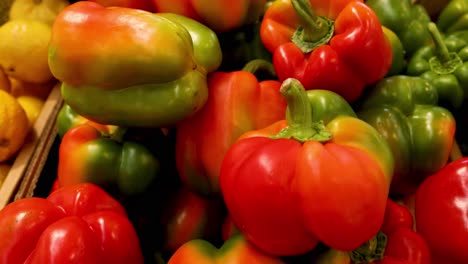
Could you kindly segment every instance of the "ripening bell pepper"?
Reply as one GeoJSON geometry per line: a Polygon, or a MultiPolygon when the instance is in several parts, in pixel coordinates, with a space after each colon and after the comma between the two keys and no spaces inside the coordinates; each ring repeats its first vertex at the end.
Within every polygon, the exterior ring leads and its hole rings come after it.
{"type": "Polygon", "coordinates": [[[168,262],[168,264],[192,264],[190,263],[205,264],[230,263],[235,264],[245,263],[266,264],[285,264],[278,257],[271,256],[255,247],[250,243],[240,234],[236,234],[230,238],[218,249],[209,242],[204,240],[198,239],[187,242],[178,249],[171,257],[168,262]]]}
{"type": "Polygon", "coordinates": [[[58,189],[46,198],[33,197],[20,199],[9,204],[0,211],[0,253],[0,264],[50,263],[61,264],[74,263],[100,264],[105,263],[126,264],[130,263],[143,264],[143,257],[138,236],[124,209],[120,203],[103,190],[95,185],[87,183],[83,183],[58,189]]]}
{"type": "Polygon", "coordinates": [[[149,150],[142,144],[128,140],[122,139],[122,129],[117,129],[112,135],[106,135],[94,127],[87,124],[83,124],[72,128],[66,132],[59,146],[58,168],[57,177],[59,186],[67,186],[84,182],[90,182],[105,187],[112,186],[116,186],[121,193],[125,195],[132,195],[144,192],[157,176],[159,172],[160,166],[159,162],[149,150]]]}
{"type": "Polygon", "coordinates": [[[116,126],[100,124],[87,119],[82,116],[78,115],[68,104],[64,104],[57,115],[56,122],[57,134],[62,138],[69,129],[78,125],[87,124],[94,127],[99,130],[105,133],[109,134],[117,128],[116,126]]]}
{"type": "Polygon", "coordinates": [[[257,69],[273,67],[264,61],[255,60],[248,63],[244,69],[230,72],[214,72],[209,77],[209,97],[207,102],[200,112],[178,124],[176,133],[176,164],[179,175],[183,183],[190,189],[196,193],[204,195],[219,195],[219,172],[224,154],[240,135],[250,130],[262,128],[284,118],[286,103],[279,91],[281,83],[276,80],[269,80],[259,81],[254,73],[257,69]]]}
{"type": "Polygon", "coordinates": [[[281,92],[288,102],[287,119],[279,121],[263,129],[250,131],[242,135],[229,149],[225,155],[220,171],[220,184],[223,197],[229,213],[235,224],[248,240],[266,252],[282,256],[303,254],[313,249],[319,241],[332,248],[344,251],[353,250],[372,237],[379,231],[384,217],[385,207],[393,170],[393,161],[390,149],[383,137],[370,125],[355,117],[352,109],[342,97],[335,93],[325,90],[312,90],[306,92],[298,80],[288,79],[281,85],[281,92]]]}
{"type": "Polygon", "coordinates": [[[468,0],[451,0],[439,13],[436,20],[436,24],[439,30],[443,33],[453,33],[457,31],[468,30],[468,0]]]}
{"type": "Polygon", "coordinates": [[[431,19],[425,7],[420,4],[412,3],[414,1],[408,0],[366,0],[365,2],[377,15],[382,25],[394,31],[401,41],[403,45],[407,58],[409,58],[420,48],[431,43],[432,40],[426,26],[431,20],[431,19]]]}
{"type": "Polygon", "coordinates": [[[238,0],[234,2],[229,0],[174,0],[170,1],[164,0],[152,0],[158,12],[167,12],[179,14],[196,20],[206,25],[210,28],[217,32],[228,32],[236,29],[244,25],[254,24],[260,17],[263,12],[264,7],[267,1],[265,0],[238,0]]]}
{"type": "Polygon", "coordinates": [[[206,74],[217,69],[221,63],[222,55],[216,34],[209,28],[191,19],[174,14],[155,14],[141,10],[117,7],[105,7],[89,1],[80,1],[70,5],[59,14],[54,22],[49,50],[49,66],[54,76],[62,82],[61,90],[65,103],[69,104],[77,113],[89,119],[102,124],[129,126],[169,126],[193,114],[203,106],[207,99],[208,93],[206,79],[206,74]],[[86,48],[81,47],[86,40],[86,48]]]}
{"type": "Polygon", "coordinates": [[[263,29],[262,40],[267,48],[273,52],[273,65],[280,81],[290,78],[298,79],[304,86],[306,90],[313,89],[324,89],[333,91],[341,95],[349,102],[355,102],[361,94],[366,85],[376,82],[386,75],[392,64],[392,52],[390,44],[384,34],[380,23],[374,12],[360,0],[351,0],[345,1],[335,0],[329,1],[291,0],[287,2],[283,1],[275,2],[267,9],[262,22],[263,29]],[[287,25],[281,25],[286,20],[290,20],[287,25]]]}
{"type": "Polygon", "coordinates": [[[358,112],[358,116],[378,130],[388,143],[391,149],[395,164],[394,172],[391,187],[391,193],[403,195],[412,193],[425,178],[444,166],[449,158],[454,140],[456,122],[450,111],[437,105],[438,101],[438,94],[436,88],[428,81],[422,78],[402,75],[397,75],[382,79],[373,87],[369,89],[370,92],[363,97],[362,104],[358,112]]]}
{"type": "Polygon", "coordinates": [[[430,81],[437,89],[441,103],[451,107],[457,108],[461,106],[462,102],[468,98],[468,40],[464,40],[460,38],[454,37],[443,38],[434,22],[427,23],[428,30],[434,40],[434,45],[428,45],[420,48],[408,62],[407,75],[420,76],[430,81]]]}

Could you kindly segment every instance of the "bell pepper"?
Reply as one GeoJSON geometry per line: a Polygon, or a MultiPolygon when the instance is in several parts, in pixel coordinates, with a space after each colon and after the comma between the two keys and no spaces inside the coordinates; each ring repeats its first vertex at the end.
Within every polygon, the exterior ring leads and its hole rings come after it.
{"type": "Polygon", "coordinates": [[[235,2],[224,0],[175,0],[171,1],[161,0],[152,0],[158,12],[166,12],[179,14],[196,20],[206,25],[210,28],[217,32],[228,32],[241,27],[241,26],[255,23],[260,17],[263,12],[264,7],[267,1],[265,0],[240,0],[235,2]]]}
{"type": "Polygon", "coordinates": [[[31,197],[17,200],[9,204],[0,211],[0,237],[0,249],[1,255],[0,264],[50,263],[64,264],[69,263],[123,263],[144,263],[139,241],[137,234],[127,216],[124,208],[112,197],[94,184],[84,183],[58,189],[46,198],[31,197]]]}
{"type": "Polygon", "coordinates": [[[440,31],[447,34],[468,29],[468,0],[450,0],[439,13],[436,20],[436,25],[440,31]]]}
{"type": "Polygon", "coordinates": [[[468,157],[462,157],[449,163],[441,169],[426,179],[419,187],[416,193],[415,200],[415,210],[416,228],[426,240],[432,253],[433,260],[432,264],[449,264],[468,263],[468,253],[466,250],[466,242],[468,239],[468,224],[466,220],[467,215],[466,211],[468,198],[468,157]]]}
{"type": "Polygon", "coordinates": [[[468,96],[468,64],[468,42],[456,37],[443,39],[435,23],[431,22],[427,26],[430,33],[434,40],[434,45],[427,45],[418,50],[408,62],[407,75],[420,76],[430,81],[437,89],[441,103],[446,104],[457,109],[468,96]]]}
{"type": "Polygon", "coordinates": [[[161,219],[164,229],[163,249],[168,252],[173,253],[181,246],[188,241],[195,239],[205,239],[211,241],[218,238],[217,236],[222,225],[224,215],[223,204],[220,199],[209,199],[193,193],[185,188],[181,188],[174,193],[167,205],[163,210],[161,219]]]}
{"type": "Polygon", "coordinates": [[[397,75],[382,79],[364,96],[357,116],[377,129],[389,144],[395,163],[394,173],[390,190],[392,194],[406,195],[414,192],[418,185],[428,176],[443,167],[448,162],[454,140],[456,122],[450,111],[437,105],[438,101],[438,94],[436,88],[428,81],[420,77],[414,77],[402,75],[397,75]]]}
{"type": "MultiPolygon", "coordinates": [[[[337,1],[339,0],[326,1],[291,0],[285,8],[281,2],[281,8],[276,8],[275,3],[270,6],[266,12],[264,18],[265,23],[277,17],[285,17],[296,12],[297,20],[302,22],[296,26],[293,36],[287,35],[292,40],[275,47],[277,43],[265,46],[274,47],[273,53],[273,65],[280,81],[290,78],[298,79],[304,86],[306,90],[313,89],[324,89],[333,91],[341,95],[349,102],[356,101],[366,86],[377,81],[386,75],[392,64],[392,52],[390,44],[384,34],[380,23],[374,12],[360,0],[337,1]],[[279,15],[278,12],[286,12],[279,15]]],[[[284,29],[279,25],[276,34],[284,35],[284,29]]],[[[280,37],[274,36],[273,41],[280,37]]],[[[263,39],[267,44],[269,39],[263,39]]]]}
{"type": "Polygon", "coordinates": [[[432,43],[432,39],[427,29],[427,25],[431,20],[431,19],[425,7],[420,4],[416,4],[409,0],[366,0],[365,2],[377,15],[382,25],[395,32],[402,42],[407,58],[410,58],[419,48],[432,43]]]}
{"type": "Polygon", "coordinates": [[[219,172],[224,154],[232,143],[243,133],[254,129],[258,129],[284,118],[286,103],[279,92],[280,82],[276,80],[269,80],[259,81],[254,73],[259,69],[272,68],[271,64],[256,60],[247,64],[244,69],[230,72],[216,72],[209,75],[208,83],[210,94],[207,102],[201,111],[178,124],[176,131],[176,145],[175,149],[177,169],[182,182],[190,189],[196,193],[204,195],[219,195],[219,172]]]}
{"type": "Polygon", "coordinates": [[[97,129],[87,124],[83,124],[72,128],[66,132],[60,144],[59,149],[58,166],[57,177],[59,186],[67,186],[79,183],[86,182],[97,184],[103,187],[117,186],[119,191],[125,195],[134,195],[144,192],[157,176],[159,172],[160,166],[159,162],[149,150],[143,145],[133,141],[125,140],[121,134],[122,130],[118,129],[112,134],[107,136],[97,129]]]}
{"type": "Polygon", "coordinates": [[[63,83],[61,89],[64,101],[78,113],[88,119],[103,124],[126,126],[169,126],[197,112],[205,103],[208,95],[206,79],[206,74],[217,69],[221,62],[221,50],[215,33],[205,26],[193,20],[174,14],[155,14],[141,10],[117,7],[105,7],[89,1],[81,1],[70,5],[58,15],[53,26],[49,52],[49,66],[54,76],[63,83]],[[84,39],[87,44],[86,49],[79,48],[84,39]]]}
{"type": "Polygon", "coordinates": [[[400,74],[403,72],[406,66],[406,57],[404,48],[402,43],[398,36],[391,30],[388,28],[384,26],[382,26],[383,31],[391,46],[392,52],[392,62],[391,66],[386,75],[386,76],[390,76],[400,74]]]}
{"type": "Polygon", "coordinates": [[[393,161],[390,149],[383,137],[371,126],[355,117],[351,107],[342,97],[335,93],[325,90],[312,90],[307,92],[297,79],[288,79],[282,83],[281,92],[288,103],[287,119],[279,121],[263,129],[246,132],[229,148],[222,163],[220,175],[220,184],[223,197],[229,213],[235,224],[248,240],[267,253],[284,256],[302,254],[313,249],[319,241],[332,248],[343,251],[354,250],[378,232],[384,217],[385,207],[393,170],[393,161]]]}
{"type": "Polygon", "coordinates": [[[62,138],[69,129],[76,126],[83,124],[87,124],[96,128],[104,133],[110,134],[117,128],[116,126],[100,124],[87,119],[82,116],[78,115],[68,104],[64,104],[57,115],[56,122],[57,134],[62,138]]]}
{"type": "Polygon", "coordinates": [[[178,249],[171,257],[168,262],[168,264],[186,264],[193,263],[206,264],[229,263],[245,263],[268,264],[285,264],[278,257],[271,256],[255,247],[244,238],[241,234],[237,234],[228,239],[219,249],[214,246],[209,242],[204,240],[198,239],[187,242],[178,249]]]}
{"type": "Polygon", "coordinates": [[[386,211],[383,225],[380,231],[376,236],[356,250],[350,253],[351,259],[354,263],[393,264],[431,264],[431,254],[427,242],[421,234],[413,230],[413,221],[410,211],[404,206],[400,205],[389,198],[387,204],[386,211]]]}
{"type": "Polygon", "coordinates": [[[153,4],[152,0],[89,0],[91,1],[107,7],[114,6],[132,8],[145,10],[151,12],[155,12],[155,8],[153,4]]]}

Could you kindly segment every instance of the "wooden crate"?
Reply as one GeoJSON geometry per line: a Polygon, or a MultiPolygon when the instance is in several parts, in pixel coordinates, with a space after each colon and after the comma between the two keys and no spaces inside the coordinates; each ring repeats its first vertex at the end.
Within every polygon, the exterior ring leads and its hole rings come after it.
{"type": "Polygon", "coordinates": [[[6,206],[11,201],[25,197],[32,197],[34,188],[48,155],[48,153],[57,133],[55,128],[56,118],[59,111],[63,104],[63,100],[61,96],[59,84],[54,87],[46,100],[40,113],[32,129],[26,142],[18,153],[14,162],[0,189],[0,209],[6,206]]]}

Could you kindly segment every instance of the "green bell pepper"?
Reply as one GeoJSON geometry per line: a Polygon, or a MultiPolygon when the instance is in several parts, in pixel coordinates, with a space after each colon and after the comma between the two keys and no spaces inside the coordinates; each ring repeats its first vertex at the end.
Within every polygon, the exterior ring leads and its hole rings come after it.
{"type": "Polygon", "coordinates": [[[443,39],[435,24],[431,22],[428,25],[428,29],[434,39],[434,45],[427,45],[418,50],[408,62],[407,74],[413,76],[419,76],[430,81],[437,90],[440,100],[439,104],[448,107],[452,107],[456,108],[460,107],[463,101],[468,95],[468,42],[456,37],[450,37],[443,39]]]}
{"type": "Polygon", "coordinates": [[[412,4],[410,0],[367,0],[365,3],[376,13],[382,25],[395,32],[395,33],[400,39],[406,52],[406,56],[410,56],[421,47],[428,44],[432,41],[430,34],[427,31],[426,24],[431,21],[431,19],[425,8],[421,5],[417,4],[412,4]]]}
{"type": "Polygon", "coordinates": [[[398,36],[391,30],[388,28],[384,26],[382,26],[382,27],[384,34],[387,38],[391,46],[392,50],[392,64],[389,70],[386,75],[386,76],[390,76],[399,74],[403,71],[406,66],[405,51],[402,43],[398,36]]]}
{"type": "Polygon", "coordinates": [[[420,77],[414,77],[402,75],[395,75],[381,80],[365,95],[357,113],[360,118],[376,128],[389,144],[395,161],[395,167],[391,185],[391,193],[404,195],[412,192],[425,178],[444,166],[447,162],[451,152],[455,133],[455,119],[449,110],[437,105],[438,93],[436,88],[428,81],[420,77]]]}
{"type": "Polygon", "coordinates": [[[452,33],[457,31],[466,30],[468,29],[468,0],[451,0],[441,11],[438,16],[436,22],[437,26],[442,33],[452,33]]]}
{"type": "Polygon", "coordinates": [[[49,48],[49,66],[54,76],[63,83],[61,89],[64,101],[83,117],[102,124],[125,126],[156,127],[170,126],[195,113],[206,103],[208,92],[206,75],[219,67],[222,59],[222,53],[217,36],[211,29],[196,21],[179,15],[166,13],[151,13],[140,10],[115,7],[103,7],[90,1],[81,1],[71,5],[56,18],[52,31],[52,36],[49,48]],[[81,45],[86,40],[86,48],[75,48],[81,45]]]}
{"type": "Polygon", "coordinates": [[[111,135],[106,135],[94,127],[87,124],[82,124],[71,128],[66,132],[61,141],[59,149],[57,180],[59,186],[66,186],[84,182],[90,182],[99,185],[107,190],[113,190],[116,186],[119,194],[130,195],[134,195],[144,193],[154,180],[159,173],[160,169],[160,164],[157,158],[142,144],[136,141],[124,139],[124,133],[125,129],[120,128],[115,130],[111,135]]]}

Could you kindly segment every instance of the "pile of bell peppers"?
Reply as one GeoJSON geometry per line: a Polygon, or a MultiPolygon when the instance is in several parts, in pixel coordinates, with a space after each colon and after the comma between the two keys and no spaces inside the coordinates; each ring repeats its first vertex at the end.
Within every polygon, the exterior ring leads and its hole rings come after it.
{"type": "Polygon", "coordinates": [[[422,3],[406,0],[245,0],[233,2],[225,0],[139,0],[75,0],[55,17],[49,48],[49,66],[55,78],[60,82],[63,104],[56,118],[57,160],[47,195],[17,199],[0,210],[0,263],[152,263],[159,264],[220,263],[407,264],[451,264],[468,263],[465,247],[468,236],[468,225],[465,220],[468,202],[468,0],[451,0],[435,15],[422,3]]]}

